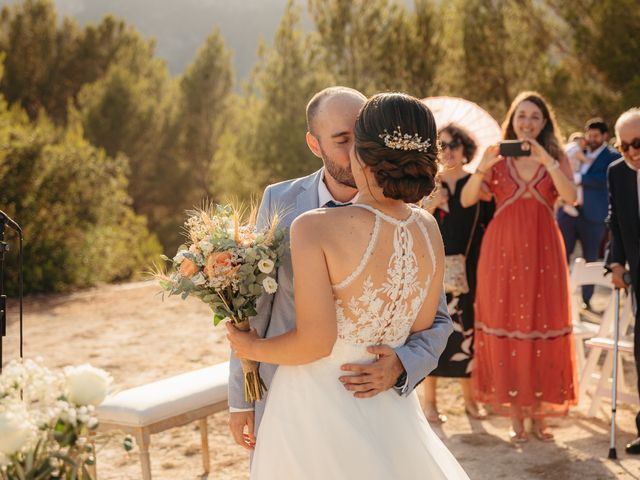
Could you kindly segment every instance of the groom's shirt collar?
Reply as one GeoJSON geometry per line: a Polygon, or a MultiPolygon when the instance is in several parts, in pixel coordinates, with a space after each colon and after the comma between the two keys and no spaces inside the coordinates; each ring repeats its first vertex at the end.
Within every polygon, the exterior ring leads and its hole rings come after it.
{"type": "Polygon", "coordinates": [[[357,200],[359,195],[357,194],[348,202],[340,202],[335,199],[331,194],[326,185],[325,180],[325,171],[323,168],[321,175],[320,181],[318,184],[318,203],[319,207],[322,207],[331,201],[338,205],[346,203],[353,203],[357,200]]]}

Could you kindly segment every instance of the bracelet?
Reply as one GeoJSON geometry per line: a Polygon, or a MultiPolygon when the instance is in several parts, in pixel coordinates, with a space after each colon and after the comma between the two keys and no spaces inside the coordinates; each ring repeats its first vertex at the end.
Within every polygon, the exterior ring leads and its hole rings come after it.
{"type": "Polygon", "coordinates": [[[557,160],[554,160],[551,166],[546,166],[547,171],[550,172],[559,168],[560,164],[557,160]]]}

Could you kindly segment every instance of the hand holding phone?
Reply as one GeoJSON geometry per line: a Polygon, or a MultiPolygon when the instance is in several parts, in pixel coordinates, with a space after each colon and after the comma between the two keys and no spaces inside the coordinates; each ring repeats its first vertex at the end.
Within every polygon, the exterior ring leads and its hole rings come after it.
{"type": "Polygon", "coordinates": [[[516,157],[531,156],[531,144],[529,141],[513,140],[506,140],[500,142],[500,155],[504,157],[516,157]]]}

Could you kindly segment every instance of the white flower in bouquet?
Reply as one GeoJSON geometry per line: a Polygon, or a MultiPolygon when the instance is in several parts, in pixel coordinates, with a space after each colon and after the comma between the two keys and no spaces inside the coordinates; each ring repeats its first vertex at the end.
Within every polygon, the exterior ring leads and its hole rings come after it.
{"type": "Polygon", "coordinates": [[[264,258],[259,261],[258,266],[259,270],[263,273],[266,274],[270,274],[273,270],[275,265],[273,261],[272,260],[267,258],[264,258]]]}
{"type": "Polygon", "coordinates": [[[207,279],[202,272],[199,272],[191,278],[191,282],[196,286],[201,286],[205,284],[207,280],[207,279]]]}
{"type": "Polygon", "coordinates": [[[200,250],[205,257],[209,255],[213,250],[214,247],[207,239],[200,241],[198,245],[200,250]]]}
{"type": "Polygon", "coordinates": [[[22,403],[12,402],[8,402],[0,407],[0,454],[8,457],[29,447],[37,437],[37,428],[29,416],[27,411],[22,403]]]}
{"type": "Polygon", "coordinates": [[[99,405],[106,397],[112,382],[111,376],[103,370],[93,367],[89,363],[75,367],[66,367],[64,370],[66,381],[66,391],[69,401],[77,405],[99,405]]]}
{"type": "Polygon", "coordinates": [[[180,265],[185,258],[184,256],[185,250],[181,250],[173,257],[172,261],[178,265],[180,265]]]}
{"type": "Polygon", "coordinates": [[[264,289],[267,294],[272,294],[276,292],[277,290],[278,285],[276,281],[272,277],[268,277],[263,280],[262,284],[264,289]]]}

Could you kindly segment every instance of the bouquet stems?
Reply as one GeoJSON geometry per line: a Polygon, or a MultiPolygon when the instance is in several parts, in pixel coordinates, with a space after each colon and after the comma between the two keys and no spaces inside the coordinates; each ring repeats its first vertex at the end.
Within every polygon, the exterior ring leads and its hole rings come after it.
{"type": "MultiPolygon", "coordinates": [[[[245,400],[248,402],[252,402],[263,399],[263,392],[267,389],[259,374],[258,363],[252,360],[240,359],[244,375],[244,382],[245,400]]],[[[250,327],[249,320],[244,320],[240,322],[235,321],[234,323],[237,328],[242,331],[249,331],[250,327]]]]}

